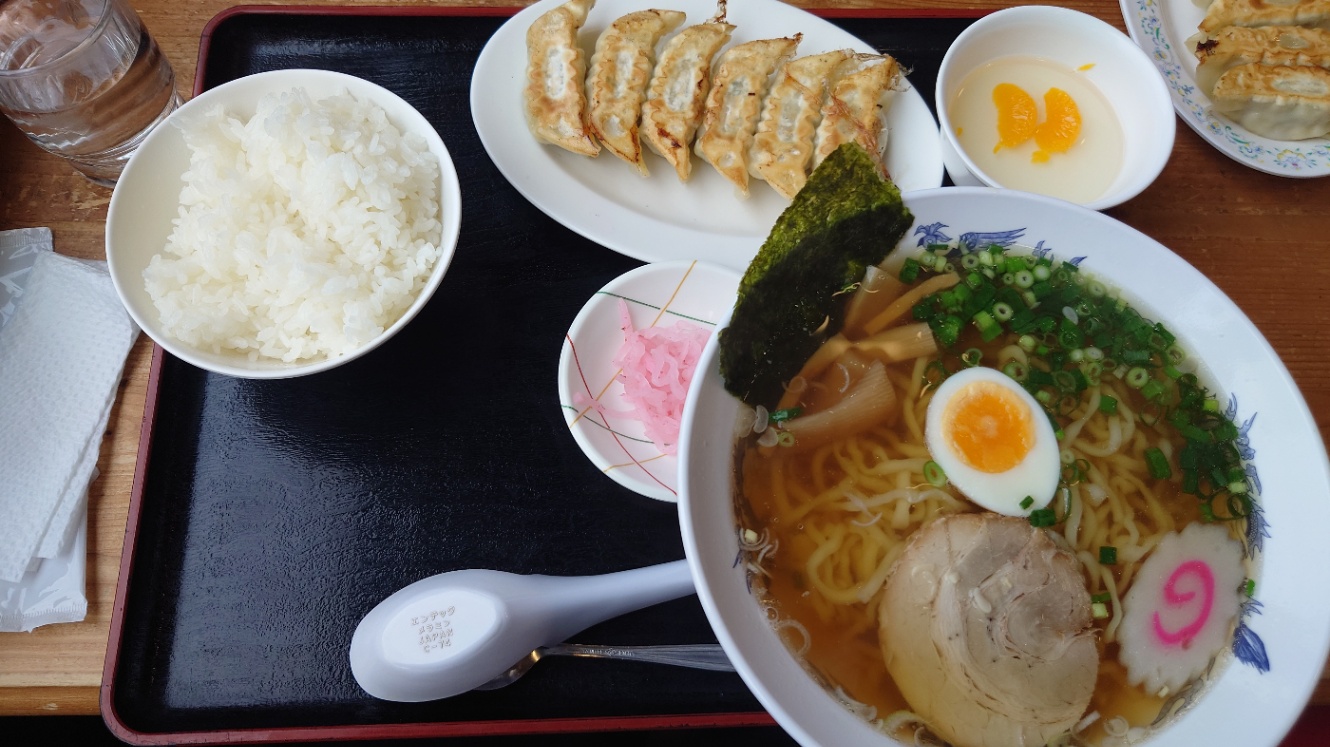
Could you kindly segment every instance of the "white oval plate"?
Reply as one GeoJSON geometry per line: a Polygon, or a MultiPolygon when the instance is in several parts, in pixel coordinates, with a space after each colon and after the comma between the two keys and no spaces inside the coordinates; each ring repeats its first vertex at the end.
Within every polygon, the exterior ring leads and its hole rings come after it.
{"type": "MultiPolygon", "coordinates": [[[[747,201],[736,196],[733,185],[696,157],[690,182],[681,184],[670,166],[655,154],[647,156],[651,176],[642,178],[609,152],[592,159],[536,142],[526,127],[522,98],[526,61],[525,33],[532,21],[564,0],[543,0],[514,15],[491,38],[477,59],[471,86],[472,118],[486,151],[507,180],[540,210],[584,237],[630,257],[650,262],[699,257],[741,271],[747,266],[788,201],[763,183],[753,184],[747,201]]],[[[912,87],[896,96],[887,117],[890,137],[886,155],[887,168],[902,191],[940,186],[944,176],[936,122],[922,95],[912,87]]],[[[739,0],[728,4],[727,20],[737,27],[729,45],[803,32],[799,55],[845,48],[871,53],[876,50],[829,22],[778,0],[739,0]]],[[[578,38],[588,56],[598,35],[615,19],[628,12],[651,7],[645,0],[598,0],[578,38]]],[[[689,25],[702,22],[715,15],[716,0],[677,0],[666,7],[687,12],[689,25]]]]}
{"type": "MultiPolygon", "coordinates": [[[[1196,269],[1156,241],[1107,216],[1069,203],[1016,191],[981,188],[945,188],[904,195],[915,221],[899,245],[903,250],[954,240],[973,246],[1019,243],[1067,260],[1084,257],[1081,267],[1117,287],[1142,314],[1166,323],[1196,360],[1205,362],[1202,379],[1213,385],[1243,434],[1242,446],[1250,449],[1249,465],[1256,470],[1260,509],[1251,523],[1247,539],[1259,549],[1256,597],[1242,609],[1235,641],[1215,679],[1186,711],[1139,744],[1151,747],[1186,747],[1209,744],[1274,747],[1293,724],[1319,680],[1330,642],[1330,571],[1324,561],[1324,529],[1330,522],[1330,464],[1316,424],[1294,381],[1267,341],[1236,305],[1196,269]]],[[[739,403],[724,388],[717,370],[717,347],[714,337],[704,352],[687,401],[679,454],[681,532],[701,602],[718,639],[748,686],[783,728],[805,747],[843,745],[888,747],[892,742],[855,716],[806,674],[775,633],[766,613],[748,591],[744,567],[734,562],[739,550],[732,493],[732,434],[739,403]]]]}
{"type": "Polygon", "coordinates": [[[1132,38],[1152,59],[1166,82],[1176,110],[1183,121],[1218,150],[1239,163],[1263,172],[1285,177],[1308,178],[1330,175],[1330,140],[1323,138],[1300,141],[1278,141],[1255,135],[1231,120],[1211,113],[1209,98],[1196,87],[1195,74],[1197,63],[1184,41],[1196,32],[1206,12],[1189,0],[1119,0],[1126,26],[1132,38]]]}
{"type": "Polygon", "coordinates": [[[573,322],[562,346],[558,378],[560,403],[573,436],[588,458],[616,482],[642,495],[670,502],[678,501],[677,458],[664,454],[646,437],[641,421],[612,414],[627,407],[621,401],[623,386],[615,380],[619,370],[611,363],[623,342],[618,301],[626,301],[635,329],[668,325],[683,319],[712,329],[733,305],[740,276],[730,269],[691,259],[643,265],[611,281],[588,301],[573,322]],[[607,415],[579,402],[578,395],[604,404],[607,415]]]}

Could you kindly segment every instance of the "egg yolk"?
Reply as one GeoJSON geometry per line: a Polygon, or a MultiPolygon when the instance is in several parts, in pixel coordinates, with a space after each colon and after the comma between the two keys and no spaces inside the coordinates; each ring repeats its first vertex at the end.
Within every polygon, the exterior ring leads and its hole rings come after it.
{"type": "Polygon", "coordinates": [[[975,382],[953,398],[948,407],[948,432],[954,453],[974,469],[988,473],[1006,472],[1022,462],[1034,446],[1034,430],[1029,406],[1000,385],[989,382],[975,382]]]}

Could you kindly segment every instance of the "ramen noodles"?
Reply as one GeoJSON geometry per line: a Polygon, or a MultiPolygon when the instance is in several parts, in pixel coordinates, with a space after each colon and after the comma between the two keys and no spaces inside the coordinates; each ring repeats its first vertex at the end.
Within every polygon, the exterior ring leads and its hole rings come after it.
{"type": "Polygon", "coordinates": [[[1010,724],[1009,735],[989,724],[981,743],[1113,745],[1135,738],[1175,709],[1224,661],[1243,594],[1254,587],[1245,530],[1257,496],[1242,463],[1242,434],[1197,377],[1173,335],[1077,266],[1030,250],[934,246],[891,267],[872,267],[846,305],[843,325],[788,383],[780,401],[744,410],[752,421],[740,423],[738,516],[741,547],[756,592],[789,647],[837,698],[894,737],[977,744],[958,711],[973,705],[986,718],[1010,724]],[[1041,595],[1067,616],[1065,635],[1029,667],[1050,677],[1072,677],[1056,657],[1075,649],[1085,701],[1069,700],[1068,687],[1033,681],[1029,702],[1006,703],[1013,678],[984,671],[971,618],[1009,638],[995,660],[1028,655],[1056,623],[1019,619],[1041,595]],[[953,626],[966,643],[952,659],[945,640],[904,643],[906,635],[937,635],[953,626]],[[937,651],[936,669],[954,668],[953,675],[913,669],[906,651],[937,651]],[[892,606],[892,594],[927,596],[926,603],[892,606]],[[949,602],[943,594],[976,574],[976,584],[949,602]],[[1058,719],[1040,698],[1062,700],[1058,719]]]}

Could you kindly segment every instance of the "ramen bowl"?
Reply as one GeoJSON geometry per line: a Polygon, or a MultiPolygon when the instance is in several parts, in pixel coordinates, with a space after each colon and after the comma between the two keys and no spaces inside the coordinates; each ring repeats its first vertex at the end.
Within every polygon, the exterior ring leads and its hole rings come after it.
{"type": "MultiPolygon", "coordinates": [[[[979,188],[944,188],[905,195],[915,221],[896,251],[955,241],[979,247],[994,243],[1034,248],[1066,261],[1082,257],[1079,267],[1113,287],[1144,316],[1165,323],[1197,364],[1197,376],[1215,392],[1243,433],[1260,493],[1247,537],[1254,548],[1250,572],[1256,576],[1256,595],[1241,608],[1234,642],[1220,653],[1206,680],[1173,714],[1148,730],[1140,744],[1183,746],[1199,744],[1277,745],[1295,721],[1319,679],[1330,644],[1330,598],[1309,591],[1330,588],[1330,573],[1319,559],[1323,527],[1330,525],[1330,467],[1317,427],[1288,372],[1258,330],[1220,290],[1186,262],[1150,238],[1100,213],[1062,201],[1014,191],[979,188]]],[[[682,536],[701,602],[718,639],[748,686],[777,722],[804,747],[894,744],[810,675],[775,630],[769,612],[753,595],[742,555],[735,505],[736,467],[733,436],[742,405],[726,390],[718,370],[718,334],[705,350],[686,405],[680,451],[682,536]]]]}
{"type": "Polygon", "coordinates": [[[1062,198],[1098,210],[1118,205],[1138,195],[1156,179],[1169,159],[1175,136],[1175,117],[1168,91],[1147,55],[1122,32],[1091,15],[1065,8],[1039,5],[1008,8],[983,17],[962,32],[950,46],[940,66],[935,93],[946,169],[955,184],[1019,189],[1062,198]],[[1042,141],[1026,132],[1007,136],[1009,143],[1024,136],[1021,146],[1002,145],[995,123],[1003,116],[993,96],[996,84],[1019,84],[1028,93],[1043,126],[1055,120],[1046,96],[1050,88],[1066,89],[1077,104],[1081,126],[1070,148],[1049,154],[1043,163],[1031,163],[1034,152],[1042,149],[1042,141]]]}
{"type": "MultiPolygon", "coordinates": [[[[201,369],[236,377],[259,379],[291,378],[325,371],[361,357],[393,337],[422,310],[444,278],[458,240],[461,215],[460,186],[448,149],[429,121],[407,101],[377,84],[346,74],[326,70],[292,69],[260,73],[233,80],[201,93],[174,112],[148,136],[129,161],[112,194],[107,216],[106,255],[117,294],[136,323],[165,351],[201,369]],[[181,269],[179,277],[227,277],[225,289],[202,282],[180,283],[186,301],[178,304],[189,324],[214,324],[222,296],[249,310],[280,304],[272,318],[280,321],[304,314],[306,306],[318,306],[320,335],[353,328],[346,345],[325,345],[326,354],[282,357],[255,357],[174,334],[148,289],[144,273],[155,257],[162,254],[180,219],[185,176],[193,169],[215,169],[226,191],[199,201],[210,208],[201,223],[214,231],[181,231],[177,245],[194,255],[201,270],[181,269]],[[273,144],[248,161],[269,164],[284,188],[272,189],[276,176],[258,176],[263,167],[214,165],[233,163],[228,152],[191,166],[192,149],[184,132],[200,132],[206,115],[218,106],[238,122],[249,122],[266,96],[282,96],[290,102],[299,91],[315,102],[344,93],[378,108],[403,139],[413,138],[438,165],[432,189],[439,204],[437,231],[422,231],[410,241],[416,230],[406,200],[384,194],[421,193],[431,178],[402,177],[402,172],[420,169],[387,147],[390,136],[376,114],[344,106],[324,119],[339,122],[338,143],[356,142],[354,149],[336,153],[331,125],[310,124],[312,107],[278,106],[262,123],[273,144]],[[384,292],[383,273],[403,279],[411,273],[411,285],[384,292]],[[427,241],[437,249],[432,266],[425,268],[419,253],[427,241]],[[190,312],[200,295],[208,299],[211,319],[190,312]],[[241,241],[209,240],[209,234],[239,238],[257,236],[242,255],[241,241]],[[366,312],[390,301],[401,314],[366,312]],[[270,238],[278,234],[300,237],[277,247],[270,238]],[[302,278],[303,289],[293,302],[292,277],[302,278]],[[330,170],[336,158],[345,169],[334,175],[330,170]],[[351,121],[361,124],[353,139],[351,121]],[[270,216],[293,215],[285,222],[270,216]],[[371,287],[374,298],[360,291],[371,287]]],[[[215,155],[223,138],[193,136],[215,155]]],[[[264,330],[299,337],[294,324],[278,324],[264,330]]],[[[234,128],[227,135],[238,143],[234,128]]]]}

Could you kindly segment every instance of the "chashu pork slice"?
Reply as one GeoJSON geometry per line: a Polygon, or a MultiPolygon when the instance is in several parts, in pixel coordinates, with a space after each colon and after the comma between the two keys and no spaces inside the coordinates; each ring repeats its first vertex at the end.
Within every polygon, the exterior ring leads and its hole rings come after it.
{"type": "Polygon", "coordinates": [[[918,531],[892,569],[880,606],[880,642],[887,667],[909,704],[938,735],[957,747],[994,747],[1042,745],[1072,728],[1087,710],[1096,682],[1099,656],[1091,628],[1091,598],[1075,558],[1023,518],[984,514],[962,514],[941,518],[918,531]]]}

